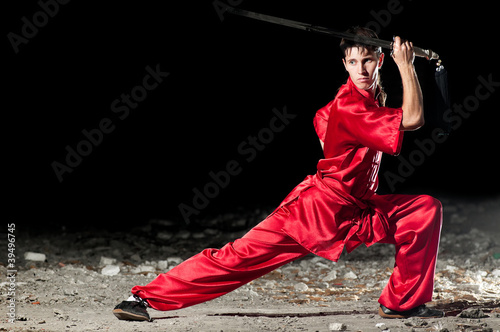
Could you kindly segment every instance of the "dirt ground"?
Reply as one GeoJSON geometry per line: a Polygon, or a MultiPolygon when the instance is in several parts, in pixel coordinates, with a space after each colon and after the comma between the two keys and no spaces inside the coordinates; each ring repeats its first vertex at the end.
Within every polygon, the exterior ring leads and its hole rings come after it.
{"type": "MultiPolygon", "coordinates": [[[[117,320],[111,312],[114,306],[129,296],[130,288],[137,284],[146,284],[158,274],[167,270],[206,247],[219,247],[244,234],[247,229],[265,217],[270,211],[266,209],[247,210],[243,209],[205,220],[203,231],[196,231],[196,227],[184,228],[167,220],[152,220],[130,232],[109,231],[101,229],[74,230],[64,226],[57,232],[44,233],[37,230],[23,230],[20,224],[14,231],[16,238],[15,279],[6,279],[10,269],[5,258],[0,264],[0,331],[285,331],[500,331],[500,197],[469,199],[438,197],[444,204],[444,223],[437,267],[434,300],[430,305],[445,310],[447,317],[439,319],[423,319],[389,320],[377,316],[377,300],[391,273],[394,262],[394,248],[389,245],[376,245],[370,248],[361,247],[351,254],[345,255],[336,263],[311,255],[291,263],[224,296],[210,302],[177,311],[161,312],[149,310],[154,322],[129,322],[117,320]],[[45,261],[24,260],[27,252],[45,254],[45,261]],[[11,299],[15,300],[15,311],[12,307],[11,299]],[[9,313],[16,315],[12,323],[9,313]]],[[[0,247],[7,251],[8,230],[2,230],[0,247]]]]}

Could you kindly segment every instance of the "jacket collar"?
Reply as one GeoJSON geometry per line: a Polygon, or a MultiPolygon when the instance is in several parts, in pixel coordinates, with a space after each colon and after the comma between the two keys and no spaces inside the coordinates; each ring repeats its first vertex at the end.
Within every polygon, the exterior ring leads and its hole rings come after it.
{"type": "MultiPolygon", "coordinates": [[[[372,99],[370,92],[358,88],[351,79],[349,76],[347,82],[348,86],[352,89],[354,89],[364,97],[370,99],[372,99]]],[[[375,96],[374,100],[377,101],[378,101],[379,94],[381,93],[381,90],[379,86],[378,85],[375,92],[375,96]]]]}

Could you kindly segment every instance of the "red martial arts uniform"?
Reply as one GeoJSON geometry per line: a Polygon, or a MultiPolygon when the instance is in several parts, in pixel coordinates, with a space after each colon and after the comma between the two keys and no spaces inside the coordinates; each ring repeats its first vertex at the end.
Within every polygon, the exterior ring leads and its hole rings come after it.
{"type": "Polygon", "coordinates": [[[435,268],[442,220],[441,205],[439,201],[427,195],[377,195],[378,173],[382,152],[394,155],[399,154],[403,137],[400,127],[403,113],[401,108],[379,107],[378,103],[367,91],[359,90],[350,79],[340,89],[335,99],[317,112],[314,123],[317,134],[324,143],[325,159],[319,160],[317,174],[309,176],[292,191],[272,214],[241,238],[229,243],[220,249],[206,249],[166,273],[160,275],[146,286],[135,286],[131,292],[146,300],[152,308],[159,310],[174,310],[207,301],[225,294],[285,264],[311,253],[334,261],[338,260],[344,247],[350,252],[363,243],[369,246],[377,242],[396,244],[396,254],[394,271],[379,300],[382,305],[397,311],[405,311],[431,301],[435,268]]]}

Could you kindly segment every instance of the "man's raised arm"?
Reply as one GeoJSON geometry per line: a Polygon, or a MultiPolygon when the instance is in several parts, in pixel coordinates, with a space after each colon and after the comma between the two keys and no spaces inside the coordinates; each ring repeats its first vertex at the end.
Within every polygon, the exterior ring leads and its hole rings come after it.
{"type": "Polygon", "coordinates": [[[413,64],[414,56],[413,44],[410,41],[402,42],[400,37],[395,37],[392,56],[399,69],[403,86],[403,102],[402,106],[403,112],[403,117],[400,130],[404,131],[415,130],[424,125],[424,121],[423,98],[421,89],[415,69],[413,64]]]}

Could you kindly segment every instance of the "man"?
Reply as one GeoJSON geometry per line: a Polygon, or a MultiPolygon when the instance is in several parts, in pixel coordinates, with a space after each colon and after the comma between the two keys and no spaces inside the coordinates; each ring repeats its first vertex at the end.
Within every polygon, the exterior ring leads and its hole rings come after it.
{"type": "MultiPolygon", "coordinates": [[[[403,103],[401,108],[384,108],[385,96],[379,85],[380,77],[379,71],[384,61],[384,55],[379,48],[342,40],[343,63],[349,75],[347,83],[340,88],[335,99],[317,112],[314,124],[326,157],[318,162],[318,173],[309,176],[292,191],[272,214],[242,237],[218,249],[206,249],[166,273],[161,274],[147,286],[135,286],[132,290],[133,296],[116,306],[113,312],[120,320],[151,320],[145,308],[150,307],[159,310],[174,310],[207,301],[227,293],[285,264],[311,253],[335,261],[339,259],[343,248],[350,252],[363,243],[368,246],[378,242],[396,244],[396,254],[394,271],[380,298],[379,314],[385,318],[428,317],[442,317],[444,313],[424,306],[432,299],[434,274],[442,220],[441,203],[427,195],[379,195],[375,193],[378,183],[377,176],[382,153],[399,154],[404,131],[417,129],[424,124],[422,93],[413,64],[414,56],[412,44],[395,37],[392,56],[399,69],[403,85],[403,103]]],[[[363,28],[352,28],[351,33],[377,38],[373,31],[363,28]]]]}

